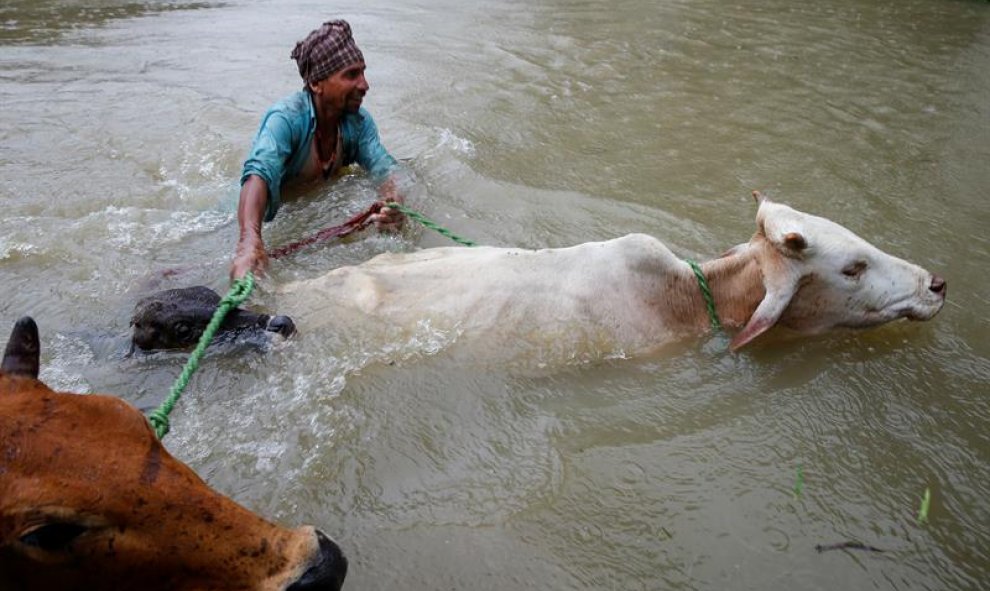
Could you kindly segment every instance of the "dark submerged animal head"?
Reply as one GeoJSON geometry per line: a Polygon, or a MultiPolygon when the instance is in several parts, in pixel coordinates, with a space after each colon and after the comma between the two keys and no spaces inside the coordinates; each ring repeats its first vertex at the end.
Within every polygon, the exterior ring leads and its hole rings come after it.
{"type": "MultiPolygon", "coordinates": [[[[190,287],[164,290],[143,298],[137,302],[131,320],[133,346],[145,351],[189,348],[197,343],[216,311],[221,299],[217,293],[203,285],[190,287]]],[[[226,315],[219,329],[218,336],[229,336],[245,333],[255,333],[266,336],[276,333],[287,337],[295,332],[294,322],[286,316],[272,316],[251,312],[242,308],[235,308],[226,315]]]]}

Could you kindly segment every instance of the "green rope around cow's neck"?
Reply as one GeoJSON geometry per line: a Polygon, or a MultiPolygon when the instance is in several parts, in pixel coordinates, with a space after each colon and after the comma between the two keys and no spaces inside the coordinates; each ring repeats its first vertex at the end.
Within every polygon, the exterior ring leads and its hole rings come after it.
{"type": "Polygon", "coordinates": [[[685,261],[692,269],[699,284],[700,290],[704,299],[708,313],[712,328],[719,331],[722,327],[716,311],[714,299],[706,279],[699,265],[694,261],[686,258],[685,261]]]}
{"type": "Polygon", "coordinates": [[[248,298],[254,286],[254,276],[249,272],[242,278],[235,281],[229,291],[220,301],[216,310],[181,373],[164,402],[149,414],[148,418],[155,431],[158,438],[162,439],[169,431],[169,423],[168,416],[177,402],[199,364],[200,359],[215,335],[227,313],[241,304],[248,298]]]}
{"type": "Polygon", "coordinates": [[[433,230],[441,234],[462,245],[472,247],[478,245],[473,241],[460,237],[430,220],[418,212],[409,208],[402,204],[393,202],[389,202],[386,206],[396,209],[407,216],[417,221],[424,226],[433,230]]]}

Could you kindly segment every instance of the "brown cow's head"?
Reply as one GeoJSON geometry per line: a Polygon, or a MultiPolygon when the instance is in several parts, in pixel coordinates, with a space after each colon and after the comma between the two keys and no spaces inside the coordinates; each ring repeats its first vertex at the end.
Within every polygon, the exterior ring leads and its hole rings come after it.
{"type": "Polygon", "coordinates": [[[132,406],[115,397],[54,392],[38,380],[39,342],[35,321],[25,317],[16,324],[8,343],[0,370],[0,589],[13,591],[131,589],[154,590],[245,590],[270,591],[339,590],[348,565],[336,543],[309,526],[289,531],[266,521],[208,487],[192,470],[171,456],[157,440],[147,420],[132,406]]]}

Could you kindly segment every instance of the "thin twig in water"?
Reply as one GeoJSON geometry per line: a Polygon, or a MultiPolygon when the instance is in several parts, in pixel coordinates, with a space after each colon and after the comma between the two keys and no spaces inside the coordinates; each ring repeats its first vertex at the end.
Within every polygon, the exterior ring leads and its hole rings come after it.
{"type": "Polygon", "coordinates": [[[833,550],[859,550],[882,553],[887,551],[885,550],[856,541],[847,541],[837,543],[824,545],[820,544],[816,545],[815,549],[820,553],[833,550]]]}

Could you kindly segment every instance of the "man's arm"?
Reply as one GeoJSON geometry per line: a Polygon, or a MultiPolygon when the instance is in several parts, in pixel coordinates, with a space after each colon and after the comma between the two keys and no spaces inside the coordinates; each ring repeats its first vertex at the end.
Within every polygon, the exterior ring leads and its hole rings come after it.
{"type": "Polygon", "coordinates": [[[263,118],[241,172],[241,189],[238,210],[239,237],[229,276],[233,280],[243,277],[249,270],[258,275],[264,274],[268,261],[261,233],[262,220],[270,221],[275,215],[280,205],[280,185],[298,138],[302,137],[298,131],[298,125],[294,125],[293,108],[283,101],[272,107],[263,118]]]}
{"type": "Polygon", "coordinates": [[[264,275],[268,260],[261,232],[262,219],[265,213],[268,199],[268,188],[266,183],[260,176],[252,175],[242,184],[238,208],[239,238],[230,272],[231,281],[244,277],[249,270],[257,276],[264,275]]]}

